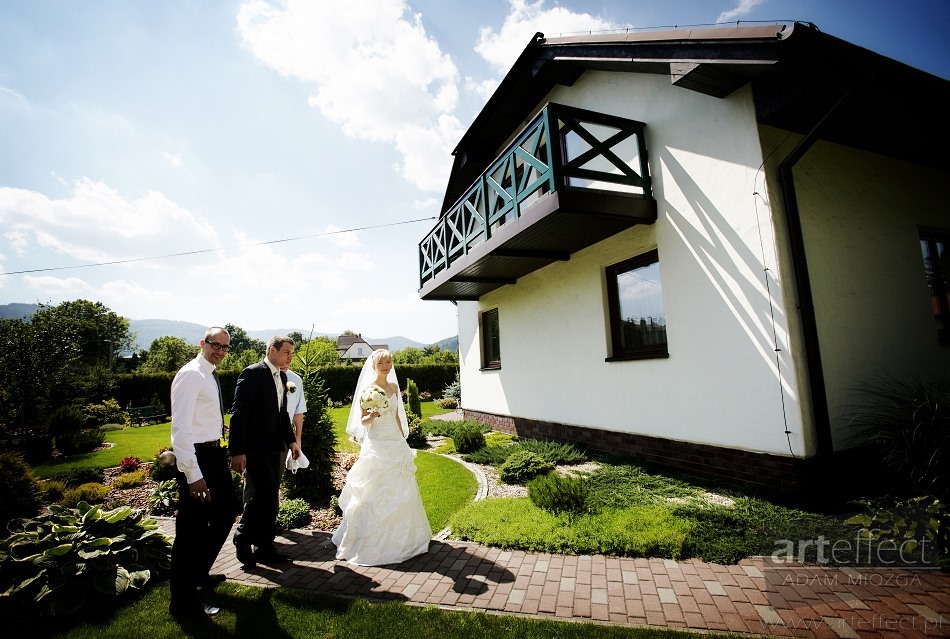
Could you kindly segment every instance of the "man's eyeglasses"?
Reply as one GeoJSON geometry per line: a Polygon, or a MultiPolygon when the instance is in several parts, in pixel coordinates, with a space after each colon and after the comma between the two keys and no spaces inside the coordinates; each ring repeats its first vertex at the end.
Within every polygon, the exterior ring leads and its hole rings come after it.
{"type": "Polygon", "coordinates": [[[229,352],[231,347],[227,344],[221,344],[210,340],[206,340],[205,344],[209,345],[215,351],[219,351],[223,350],[225,352],[229,352]]]}

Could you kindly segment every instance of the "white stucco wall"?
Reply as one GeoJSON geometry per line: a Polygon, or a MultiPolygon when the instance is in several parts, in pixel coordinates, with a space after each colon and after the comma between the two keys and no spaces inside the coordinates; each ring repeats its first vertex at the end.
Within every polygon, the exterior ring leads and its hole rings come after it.
{"type": "MultiPolygon", "coordinates": [[[[794,174],[819,333],[826,390],[836,450],[857,444],[847,427],[848,418],[854,414],[855,406],[868,400],[855,390],[883,374],[905,380],[946,375],[950,368],[950,347],[939,345],[919,242],[919,227],[950,229],[950,215],[944,192],[950,176],[945,172],[825,142],[817,142],[795,167],[794,174]]],[[[779,130],[762,128],[763,148],[779,148],[776,159],[783,157],[798,140],[779,130]]]]}
{"type": "Polygon", "coordinates": [[[630,74],[586,73],[573,87],[554,90],[548,100],[644,121],[659,219],[655,225],[634,228],[572,255],[570,261],[553,264],[475,301],[458,303],[463,408],[785,455],[811,453],[810,440],[803,432],[798,386],[787,342],[787,326],[769,209],[759,168],[763,161],[750,94],[747,89],[721,100],[671,86],[668,77],[630,74]],[[604,267],[658,247],[669,343],[670,358],[607,363],[609,343],[604,267]],[[499,308],[502,369],[480,372],[478,311],[499,308]],[[773,279],[766,290],[766,274],[773,279]]]}

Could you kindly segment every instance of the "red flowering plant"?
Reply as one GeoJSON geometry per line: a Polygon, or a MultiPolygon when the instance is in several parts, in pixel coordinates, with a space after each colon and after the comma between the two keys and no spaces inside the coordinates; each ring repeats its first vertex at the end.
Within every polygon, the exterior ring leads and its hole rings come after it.
{"type": "Polygon", "coordinates": [[[137,457],[133,456],[129,456],[122,459],[119,466],[121,472],[126,473],[134,471],[138,469],[141,463],[137,457]]]}

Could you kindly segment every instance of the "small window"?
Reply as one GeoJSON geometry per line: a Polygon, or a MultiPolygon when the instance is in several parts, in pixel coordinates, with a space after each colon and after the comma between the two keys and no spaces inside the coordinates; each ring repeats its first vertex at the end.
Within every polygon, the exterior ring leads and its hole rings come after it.
{"type": "Polygon", "coordinates": [[[357,350],[357,352],[358,356],[362,357],[363,355],[363,351],[362,347],[358,347],[357,350]]]}
{"type": "Polygon", "coordinates": [[[482,313],[480,322],[482,345],[482,369],[497,369],[501,368],[500,349],[500,337],[498,309],[495,308],[482,313]]]}
{"type": "Polygon", "coordinates": [[[931,296],[931,303],[940,343],[950,343],[950,254],[947,250],[947,246],[950,241],[950,235],[922,231],[920,235],[920,243],[924,263],[925,273],[931,296]]]}
{"type": "Polygon", "coordinates": [[[668,357],[667,332],[666,320],[663,305],[658,252],[654,250],[606,268],[607,289],[611,336],[611,355],[606,361],[633,359],[662,358],[668,357]]]}

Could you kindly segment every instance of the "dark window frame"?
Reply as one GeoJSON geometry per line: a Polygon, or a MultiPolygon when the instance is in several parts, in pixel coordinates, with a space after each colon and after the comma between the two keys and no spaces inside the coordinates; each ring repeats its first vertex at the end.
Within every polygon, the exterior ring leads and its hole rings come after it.
{"type": "Polygon", "coordinates": [[[500,323],[498,307],[482,311],[479,318],[479,326],[481,341],[481,370],[496,370],[501,368],[500,343],[500,323]]]}
{"type": "Polygon", "coordinates": [[[606,267],[605,272],[610,330],[610,356],[604,360],[608,362],[617,361],[668,358],[669,354],[668,343],[629,348],[622,347],[621,329],[622,322],[618,288],[618,276],[632,270],[648,266],[655,263],[659,263],[658,250],[654,249],[606,267]]]}
{"type": "MultiPolygon", "coordinates": [[[[950,344],[950,291],[947,284],[950,280],[950,273],[944,273],[943,269],[948,265],[941,263],[940,259],[935,259],[931,265],[925,261],[925,274],[930,275],[928,283],[932,299],[932,304],[936,304],[934,318],[937,325],[938,340],[940,344],[950,344]]],[[[931,256],[939,256],[937,244],[942,242],[945,255],[950,255],[950,233],[938,230],[921,228],[918,233],[921,245],[926,243],[931,256]]]]}

